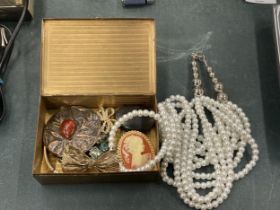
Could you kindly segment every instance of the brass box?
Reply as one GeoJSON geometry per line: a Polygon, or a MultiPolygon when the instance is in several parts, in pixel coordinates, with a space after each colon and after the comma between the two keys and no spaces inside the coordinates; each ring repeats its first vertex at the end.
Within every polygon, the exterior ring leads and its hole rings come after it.
{"type": "MultiPolygon", "coordinates": [[[[156,110],[156,71],[155,38],[155,24],[153,19],[45,19],[42,23],[41,78],[41,90],[39,110],[38,125],[33,164],[33,175],[41,184],[58,183],[78,183],[96,181],[141,181],[154,180],[159,177],[159,166],[150,171],[141,172],[95,173],[90,172],[84,173],[64,173],[61,171],[54,173],[47,168],[43,153],[43,141],[42,137],[44,127],[49,118],[63,105],[79,105],[91,108],[96,108],[100,105],[118,107],[124,105],[144,105],[156,110]]],[[[151,141],[157,153],[159,147],[157,125],[147,134],[151,141]]]]}

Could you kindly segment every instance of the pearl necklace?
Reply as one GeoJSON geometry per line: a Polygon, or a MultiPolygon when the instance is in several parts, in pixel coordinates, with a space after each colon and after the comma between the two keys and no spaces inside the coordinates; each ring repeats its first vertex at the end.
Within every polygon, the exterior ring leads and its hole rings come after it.
{"type": "MultiPolygon", "coordinates": [[[[211,209],[216,207],[224,201],[228,196],[232,187],[233,181],[243,178],[256,164],[259,152],[258,147],[251,135],[250,124],[248,119],[240,107],[227,100],[227,97],[220,88],[218,97],[223,100],[223,103],[214,100],[202,94],[201,82],[196,81],[195,92],[196,96],[190,103],[182,96],[172,96],[163,102],[158,104],[159,113],[146,110],[135,110],[123,116],[115,123],[110,132],[109,141],[109,145],[112,150],[116,148],[115,141],[116,132],[121,125],[126,121],[138,116],[151,117],[158,121],[160,130],[162,145],[156,157],[143,166],[134,170],[126,169],[120,162],[120,170],[125,172],[130,171],[145,171],[154,168],[156,164],[162,160],[161,165],[161,175],[164,182],[177,188],[178,193],[186,204],[197,209],[211,209]],[[252,152],[252,158],[240,172],[234,172],[243,157],[246,145],[250,145],[252,152]],[[174,178],[167,176],[167,168],[170,163],[174,166],[174,178]],[[213,172],[209,173],[199,172],[199,169],[206,166],[212,166],[213,172]],[[200,195],[196,189],[212,189],[207,195],[200,195]],[[208,119],[206,109],[212,114],[214,123],[211,123],[208,119]]],[[[199,80],[197,74],[195,79],[199,80]]],[[[194,62],[192,66],[196,66],[194,62]]]]}

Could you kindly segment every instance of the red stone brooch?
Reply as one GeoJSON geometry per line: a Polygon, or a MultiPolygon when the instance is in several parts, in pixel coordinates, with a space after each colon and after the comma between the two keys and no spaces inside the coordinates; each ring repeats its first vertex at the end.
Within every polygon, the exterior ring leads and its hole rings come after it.
{"type": "Polygon", "coordinates": [[[84,152],[88,151],[97,142],[100,131],[101,123],[99,116],[93,111],[89,109],[82,107],[72,106],[70,107],[61,107],[58,113],[55,114],[48,122],[44,129],[44,135],[43,139],[46,147],[49,151],[59,157],[62,157],[63,152],[66,146],[66,145],[70,145],[84,152]]]}

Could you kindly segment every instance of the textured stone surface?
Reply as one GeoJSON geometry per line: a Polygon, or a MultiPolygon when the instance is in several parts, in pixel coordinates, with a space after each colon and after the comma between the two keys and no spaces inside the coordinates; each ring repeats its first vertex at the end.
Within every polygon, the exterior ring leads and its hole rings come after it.
{"type": "Polygon", "coordinates": [[[248,4],[241,0],[157,0],[154,5],[138,8],[122,8],[120,0],[37,0],[35,4],[35,20],[24,25],[16,42],[15,49],[9,67],[9,73],[6,77],[6,90],[9,112],[5,121],[0,124],[0,210],[75,210],[84,209],[107,210],[111,209],[142,210],[152,209],[157,210],[173,209],[180,210],[192,209],[183,204],[175,189],[162,183],[105,183],[82,185],[61,185],[43,186],[33,179],[31,174],[37,115],[39,90],[40,56],[40,42],[41,18],[66,17],[150,17],[156,19],[157,29],[157,56],[158,78],[157,85],[158,101],[162,101],[171,94],[178,94],[185,95],[189,100],[192,96],[192,84],[189,60],[186,56],[194,49],[203,48],[219,77],[224,84],[226,92],[230,99],[242,107],[251,121],[253,135],[260,147],[260,159],[254,171],[245,178],[235,183],[229,198],[217,209],[222,210],[279,210],[280,176],[280,119],[279,115],[280,99],[276,69],[272,31],[272,11],[271,6],[248,4]]]}

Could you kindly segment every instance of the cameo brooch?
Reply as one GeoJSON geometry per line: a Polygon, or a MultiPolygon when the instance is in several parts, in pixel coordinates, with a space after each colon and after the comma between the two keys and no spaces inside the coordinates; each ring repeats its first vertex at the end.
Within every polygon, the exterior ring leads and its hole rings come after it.
{"type": "Polygon", "coordinates": [[[124,134],[120,139],[118,145],[118,155],[121,162],[123,166],[127,169],[135,169],[140,167],[146,164],[146,163],[154,158],[154,149],[150,141],[147,136],[140,132],[136,131],[129,131],[124,134]]]}

